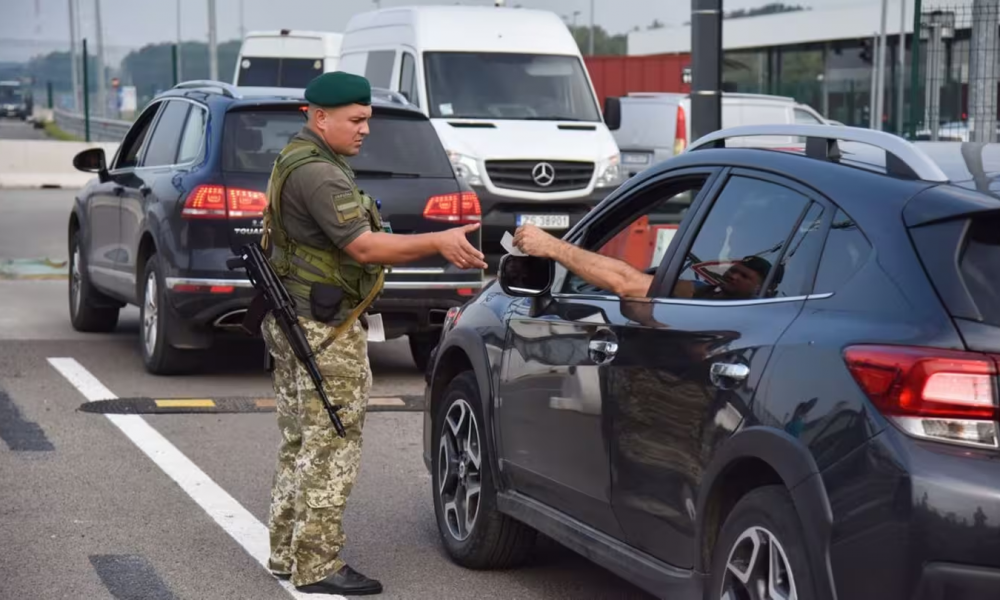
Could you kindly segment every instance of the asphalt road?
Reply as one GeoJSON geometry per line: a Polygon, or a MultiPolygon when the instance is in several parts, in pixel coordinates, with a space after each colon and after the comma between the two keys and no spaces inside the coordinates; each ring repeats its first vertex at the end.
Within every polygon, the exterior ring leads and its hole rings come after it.
{"type": "Polygon", "coordinates": [[[43,129],[36,129],[30,124],[14,118],[4,117],[0,119],[0,139],[48,139],[47,135],[43,129]]]}
{"type": "MultiPolygon", "coordinates": [[[[279,436],[273,412],[126,415],[95,412],[104,398],[215,399],[230,397],[269,398],[273,393],[254,347],[223,348],[207,355],[198,373],[180,377],[155,377],[144,373],[138,351],[138,310],[127,308],[115,333],[96,335],[73,332],[67,318],[65,268],[65,222],[73,191],[0,191],[0,384],[0,574],[0,598],[101,598],[154,600],[299,597],[265,572],[268,494],[279,436]]],[[[530,599],[649,598],[632,586],[572,552],[551,543],[540,543],[530,565],[505,572],[472,572],[450,563],[439,541],[429,487],[430,479],[421,459],[421,414],[393,399],[421,396],[424,385],[412,362],[404,339],[370,346],[374,375],[373,404],[366,424],[362,470],[344,519],[349,541],[343,556],[360,571],[380,579],[386,588],[382,597],[404,599],[530,599]]]]}

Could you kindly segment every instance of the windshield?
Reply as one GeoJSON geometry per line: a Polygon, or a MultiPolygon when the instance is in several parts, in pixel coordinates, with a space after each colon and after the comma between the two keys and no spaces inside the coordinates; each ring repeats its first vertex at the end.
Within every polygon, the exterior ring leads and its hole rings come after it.
{"type": "Polygon", "coordinates": [[[20,102],[22,98],[22,92],[20,88],[12,86],[8,86],[0,86],[0,102],[20,102]]]}
{"type": "Polygon", "coordinates": [[[428,52],[424,56],[431,117],[485,119],[523,119],[599,121],[601,116],[590,88],[583,65],[578,57],[528,54],[428,52]]]}
{"type": "Polygon", "coordinates": [[[305,88],[311,80],[324,72],[324,62],[322,58],[287,58],[265,57],[242,57],[238,81],[239,86],[305,88]]]}
{"type": "MultiPolygon", "coordinates": [[[[394,114],[375,112],[370,122],[370,133],[363,143],[360,154],[347,160],[359,177],[385,177],[394,175],[428,177],[454,177],[453,169],[432,125],[425,117],[398,116],[394,114]]],[[[298,110],[254,110],[234,110],[226,116],[223,155],[223,169],[228,171],[251,172],[269,174],[279,152],[306,124],[305,114],[298,110]]]]}

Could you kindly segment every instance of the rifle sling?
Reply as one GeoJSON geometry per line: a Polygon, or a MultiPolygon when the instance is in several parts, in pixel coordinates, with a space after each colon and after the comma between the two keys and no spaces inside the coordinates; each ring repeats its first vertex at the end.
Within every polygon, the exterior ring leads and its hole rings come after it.
{"type": "Polygon", "coordinates": [[[316,351],[317,355],[325,350],[348,328],[352,326],[353,324],[374,300],[379,290],[381,289],[384,282],[385,270],[381,268],[376,283],[369,292],[367,297],[352,311],[348,317],[329,334],[319,345],[316,351]]]}

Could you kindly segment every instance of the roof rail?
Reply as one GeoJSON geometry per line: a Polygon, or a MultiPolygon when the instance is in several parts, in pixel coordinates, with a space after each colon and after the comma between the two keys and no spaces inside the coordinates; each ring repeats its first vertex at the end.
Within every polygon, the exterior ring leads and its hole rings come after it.
{"type": "Polygon", "coordinates": [[[412,106],[411,102],[401,93],[384,88],[372,87],[371,92],[373,98],[378,98],[381,100],[403,105],[406,106],[412,106]]]}
{"type": "Polygon", "coordinates": [[[224,95],[230,98],[241,97],[236,86],[222,81],[204,80],[192,80],[178,83],[171,89],[189,89],[216,88],[220,90],[224,95]]]}
{"type": "Polygon", "coordinates": [[[950,181],[943,171],[929,156],[907,140],[892,134],[876,130],[853,127],[821,125],[769,124],[733,127],[708,134],[690,144],[687,152],[705,148],[724,148],[726,139],[759,136],[789,136],[806,138],[806,157],[838,162],[842,155],[837,144],[838,140],[875,146],[886,153],[886,169],[889,174],[925,181],[944,182],[950,181]]]}

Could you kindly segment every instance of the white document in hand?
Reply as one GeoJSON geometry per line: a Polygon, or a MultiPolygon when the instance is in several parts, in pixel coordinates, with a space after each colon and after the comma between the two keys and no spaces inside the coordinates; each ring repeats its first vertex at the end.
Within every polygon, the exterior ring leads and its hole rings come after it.
{"type": "Polygon", "coordinates": [[[506,250],[507,253],[516,256],[526,256],[526,254],[514,246],[513,237],[509,231],[504,233],[501,242],[502,247],[506,250]]]}
{"type": "Polygon", "coordinates": [[[386,342],[385,335],[381,314],[369,314],[367,317],[368,330],[367,328],[367,341],[372,342],[386,342]]]}

